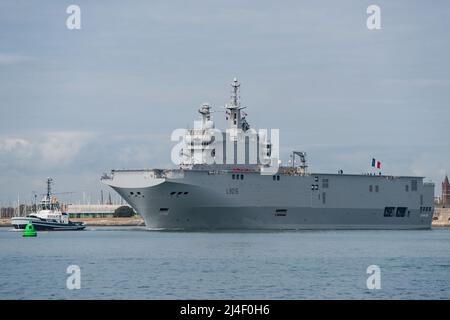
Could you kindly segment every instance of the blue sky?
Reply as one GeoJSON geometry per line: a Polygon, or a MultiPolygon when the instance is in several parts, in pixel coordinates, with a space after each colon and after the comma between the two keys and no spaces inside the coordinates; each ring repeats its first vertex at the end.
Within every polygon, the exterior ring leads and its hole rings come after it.
{"type": "MultiPolygon", "coordinates": [[[[242,103],[247,106],[248,122],[255,128],[280,128],[281,154],[286,161],[291,149],[307,151],[311,171],[362,173],[367,171],[372,157],[382,160],[383,173],[398,175],[423,175],[435,182],[438,194],[443,176],[450,168],[450,140],[448,136],[450,109],[450,2],[434,1],[432,5],[425,1],[180,1],[28,1],[7,0],[0,3],[0,203],[4,205],[14,201],[19,193],[22,199],[31,199],[31,190],[42,190],[46,176],[54,177],[57,191],[77,191],[70,201],[77,201],[85,191],[94,203],[99,197],[101,185],[98,177],[112,168],[170,167],[171,133],[173,129],[192,125],[201,102],[209,102],[217,109],[229,101],[231,80],[236,76],[242,83],[242,103]],[[375,3],[381,7],[381,30],[369,31],[366,26],[366,7],[375,3]],[[81,30],[68,30],[66,9],[72,3],[81,7],[81,30]]],[[[224,113],[215,113],[214,117],[219,125],[224,125],[224,113]]]]}

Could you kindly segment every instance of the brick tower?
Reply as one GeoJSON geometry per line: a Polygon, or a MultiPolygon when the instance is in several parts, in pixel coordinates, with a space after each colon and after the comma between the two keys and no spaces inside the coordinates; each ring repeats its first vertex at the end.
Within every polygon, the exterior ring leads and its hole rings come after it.
{"type": "Polygon", "coordinates": [[[450,206],[450,185],[449,180],[447,175],[446,175],[444,180],[442,183],[442,198],[441,196],[442,201],[442,205],[445,207],[450,206]]]}

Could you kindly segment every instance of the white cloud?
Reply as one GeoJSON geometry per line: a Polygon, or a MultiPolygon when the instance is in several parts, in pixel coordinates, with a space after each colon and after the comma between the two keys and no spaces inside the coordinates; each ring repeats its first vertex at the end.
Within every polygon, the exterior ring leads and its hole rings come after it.
{"type": "Polygon", "coordinates": [[[25,62],[30,60],[30,58],[14,54],[10,54],[0,53],[0,66],[6,66],[11,65],[18,64],[22,62],[25,62]]]}
{"type": "Polygon", "coordinates": [[[38,151],[42,160],[49,164],[66,164],[70,163],[92,136],[91,134],[82,132],[55,132],[47,134],[44,141],[38,144],[38,151]]]}
{"type": "Polygon", "coordinates": [[[81,150],[92,138],[92,134],[84,132],[53,132],[31,137],[0,137],[0,157],[2,166],[9,168],[28,167],[62,167],[71,163],[81,150]]]}
{"type": "Polygon", "coordinates": [[[21,158],[26,158],[30,157],[32,153],[31,150],[31,143],[27,140],[20,138],[3,138],[5,139],[0,139],[0,155],[7,154],[13,154],[21,158]]]}

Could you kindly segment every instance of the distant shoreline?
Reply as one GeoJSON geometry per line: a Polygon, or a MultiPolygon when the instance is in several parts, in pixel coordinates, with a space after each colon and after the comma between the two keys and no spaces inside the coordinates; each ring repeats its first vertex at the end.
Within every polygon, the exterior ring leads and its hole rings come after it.
{"type": "MultiPolygon", "coordinates": [[[[70,220],[74,222],[80,221],[85,222],[87,226],[145,226],[144,220],[139,216],[134,217],[126,218],[71,218],[70,220]]],[[[11,227],[10,218],[0,218],[0,227],[11,227]]]]}
{"type": "MultiPolygon", "coordinates": [[[[85,222],[87,226],[145,226],[144,220],[139,216],[128,218],[73,218],[70,220],[75,222],[80,221],[85,222]]],[[[434,220],[432,223],[432,227],[439,228],[450,228],[450,221],[447,222],[434,220]]],[[[11,227],[10,218],[0,218],[0,227],[11,227]]]]}

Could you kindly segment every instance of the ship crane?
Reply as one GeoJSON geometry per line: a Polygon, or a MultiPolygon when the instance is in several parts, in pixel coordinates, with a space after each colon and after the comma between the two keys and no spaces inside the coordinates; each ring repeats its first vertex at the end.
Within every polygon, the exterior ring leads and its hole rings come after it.
{"type": "Polygon", "coordinates": [[[300,162],[299,168],[301,174],[306,174],[307,170],[306,157],[306,152],[298,151],[293,151],[291,156],[292,167],[295,167],[296,156],[299,158],[300,162]]]}

